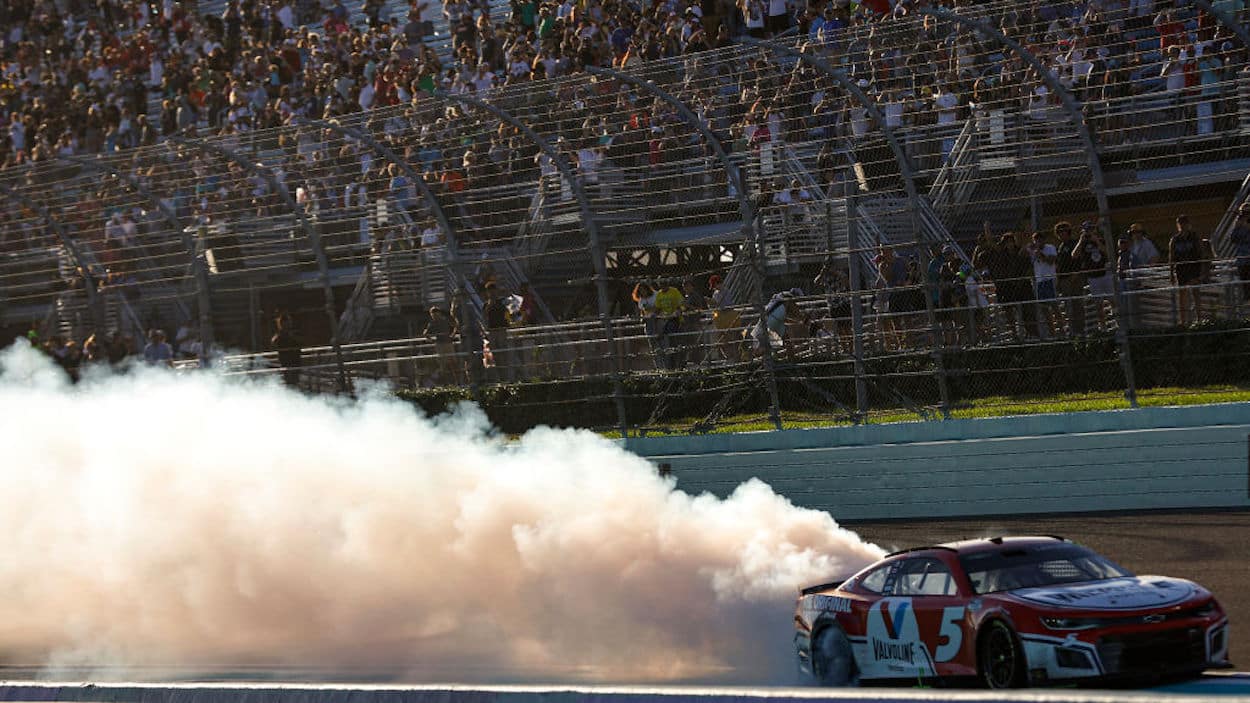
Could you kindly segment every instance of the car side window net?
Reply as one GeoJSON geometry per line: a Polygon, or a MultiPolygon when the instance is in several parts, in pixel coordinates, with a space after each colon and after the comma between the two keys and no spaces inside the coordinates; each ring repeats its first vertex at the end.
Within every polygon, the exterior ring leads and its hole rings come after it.
{"type": "Polygon", "coordinates": [[[929,596],[948,596],[957,594],[951,571],[939,560],[927,558],[918,558],[905,560],[900,567],[894,591],[894,595],[929,596]]]}
{"type": "Polygon", "coordinates": [[[890,571],[895,565],[889,564],[870,573],[863,578],[860,583],[861,588],[873,593],[884,593],[886,589],[887,577],[890,571]]]}

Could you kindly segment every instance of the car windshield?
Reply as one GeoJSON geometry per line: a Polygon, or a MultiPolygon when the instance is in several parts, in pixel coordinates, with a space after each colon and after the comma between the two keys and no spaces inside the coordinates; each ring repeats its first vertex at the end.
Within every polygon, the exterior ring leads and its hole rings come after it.
{"type": "Polygon", "coordinates": [[[1024,588],[1100,580],[1133,575],[1119,566],[1085,548],[1065,543],[1061,544],[1024,547],[1006,547],[1000,550],[968,554],[960,557],[960,561],[976,594],[982,594],[1024,588]]]}

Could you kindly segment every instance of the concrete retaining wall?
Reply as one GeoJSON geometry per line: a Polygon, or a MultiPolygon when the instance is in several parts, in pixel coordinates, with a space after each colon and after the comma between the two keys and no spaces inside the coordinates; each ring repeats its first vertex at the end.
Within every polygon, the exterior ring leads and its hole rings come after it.
{"type": "Polygon", "coordinates": [[[799,505],[826,510],[842,521],[1128,510],[1250,507],[1250,403],[916,423],[742,434],[628,439],[627,448],[658,463],[669,465],[683,491],[725,495],[748,478],[759,477],[799,505]]]}

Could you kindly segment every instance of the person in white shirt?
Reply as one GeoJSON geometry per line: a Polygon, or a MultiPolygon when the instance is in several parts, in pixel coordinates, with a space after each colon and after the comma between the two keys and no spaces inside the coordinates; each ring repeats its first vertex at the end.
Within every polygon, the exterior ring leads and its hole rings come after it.
{"type": "Polygon", "coordinates": [[[947,90],[940,82],[936,87],[933,99],[933,109],[937,111],[937,124],[948,128],[949,134],[942,139],[942,158],[943,164],[949,159],[957,138],[956,134],[949,130],[957,123],[958,115],[959,98],[956,94],[947,90]]]}
{"type": "Polygon", "coordinates": [[[1038,84],[1033,89],[1028,99],[1027,113],[1030,118],[1036,120],[1042,120],[1046,118],[1049,108],[1049,91],[1046,85],[1038,84]]]}
{"type": "Polygon", "coordinates": [[[444,240],[442,232],[433,218],[428,218],[421,232],[420,239],[421,246],[425,248],[438,246],[442,244],[444,240]]]}
{"type": "Polygon", "coordinates": [[[373,106],[375,98],[375,91],[372,83],[366,82],[361,88],[357,102],[363,110],[368,111],[373,106]]]}
{"type": "Polygon", "coordinates": [[[765,14],[766,8],[762,0],[739,0],[739,7],[742,13],[743,20],[750,36],[757,38],[763,38],[765,31],[765,14]]]}
{"type": "Polygon", "coordinates": [[[493,88],[495,75],[490,71],[487,63],[483,62],[478,65],[476,73],[472,80],[476,93],[480,95],[489,91],[493,88]]]}
{"type": "Polygon", "coordinates": [[[599,167],[602,159],[597,150],[592,144],[588,143],[576,151],[577,166],[584,185],[593,188],[597,188],[599,181],[599,167]]]}
{"type": "Polygon", "coordinates": [[[886,126],[892,129],[901,128],[903,123],[904,106],[903,99],[894,91],[885,91],[880,97],[879,103],[884,117],[886,126]]]}
{"type": "Polygon", "coordinates": [[[289,1],[282,2],[276,13],[276,17],[285,30],[291,30],[295,28],[295,21],[294,14],[289,1]]]}
{"type": "Polygon", "coordinates": [[[789,224],[798,224],[804,222],[807,209],[806,203],[812,199],[810,193],[802,187],[799,181],[795,179],[790,184],[789,188],[780,189],[774,196],[773,203],[784,207],[785,220],[789,224]]]}
{"type": "Polygon", "coordinates": [[[11,117],[11,122],[9,128],[9,133],[12,151],[24,151],[26,146],[25,141],[25,126],[22,120],[22,114],[15,111],[11,117]]]}
{"type": "Polygon", "coordinates": [[[1144,227],[1138,223],[1133,223],[1128,230],[1131,238],[1131,250],[1133,261],[1138,262],[1140,266],[1152,266],[1159,262],[1160,252],[1150,239],[1146,235],[1144,227]]]}
{"type": "Polygon", "coordinates": [[[789,24],[789,10],[787,0],[768,0],[768,15],[766,19],[766,29],[770,34],[775,35],[779,34],[787,29],[789,24]]]}
{"type": "Polygon", "coordinates": [[[1031,243],[1026,249],[1033,262],[1036,298],[1040,317],[1038,331],[1047,339],[1054,335],[1057,321],[1057,310],[1055,304],[1057,296],[1057,268],[1058,252],[1054,244],[1047,242],[1041,232],[1033,232],[1031,243]]]}
{"type": "Polygon", "coordinates": [[[362,182],[349,182],[344,189],[343,202],[345,210],[355,216],[358,222],[358,243],[366,247],[370,245],[370,219],[367,215],[369,204],[369,196],[367,187],[362,182]]]}
{"type": "Polygon", "coordinates": [[[959,100],[957,95],[945,89],[943,85],[939,84],[936,89],[933,99],[934,108],[937,110],[937,123],[940,125],[950,125],[955,124],[958,118],[958,114],[957,109],[959,104],[959,100]]]}

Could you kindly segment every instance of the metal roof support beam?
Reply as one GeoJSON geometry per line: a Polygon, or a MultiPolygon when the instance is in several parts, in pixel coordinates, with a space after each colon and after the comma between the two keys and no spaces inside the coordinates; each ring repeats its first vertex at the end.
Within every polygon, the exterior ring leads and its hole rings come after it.
{"type": "Polygon", "coordinates": [[[583,186],[564,154],[555,149],[550,143],[518,118],[503,109],[473,97],[436,90],[433,95],[444,102],[454,102],[475,107],[488,112],[517,129],[547,156],[569,185],[573,195],[578,202],[584,226],[588,235],[595,275],[600,319],[614,366],[613,393],[620,431],[623,439],[628,437],[628,422],[624,398],[623,368],[609,313],[609,300],[605,256],[596,220],[583,186]]]}
{"type": "MultiPolygon", "coordinates": [[[[448,267],[452,273],[453,295],[458,309],[464,311],[469,317],[468,322],[471,326],[476,323],[474,307],[465,305],[463,275],[459,258],[459,234],[446,214],[445,210],[425,181],[410,164],[389,147],[362,130],[342,124],[339,120],[325,120],[305,119],[301,121],[311,126],[330,130],[361,143],[388,162],[397,166],[412,183],[430,210],[445,237],[448,267]]],[[[474,399],[478,397],[477,373],[469,374],[474,399]]]]}
{"type": "Polygon", "coordinates": [[[21,206],[29,207],[35,211],[43,222],[51,229],[61,245],[70,255],[75,265],[82,274],[87,301],[97,333],[104,333],[107,321],[98,290],[99,283],[89,264],[82,255],[76,243],[60,221],[56,219],[46,207],[36,204],[33,200],[7,185],[0,184],[0,196],[5,198],[21,206]]]}
{"type": "Polygon", "coordinates": [[[330,279],[328,260],[318,230],[309,220],[302,207],[296,202],[283,182],[267,167],[262,164],[250,162],[242,156],[216,143],[171,135],[170,141],[181,146],[185,146],[223,158],[262,178],[273,192],[279,196],[295,217],[300,228],[305,232],[316,260],[324,296],[324,310],[330,326],[331,344],[335,356],[337,371],[337,384],[340,392],[345,393],[350,391],[339,338],[335,299],[330,279]]]}
{"type": "Polygon", "coordinates": [[[191,267],[196,280],[197,302],[199,309],[198,321],[202,349],[200,359],[202,365],[207,366],[211,362],[210,355],[213,342],[213,331],[211,319],[211,293],[207,265],[203,258],[197,255],[196,243],[188,227],[184,227],[173,210],[154,193],[132,176],[102,162],[79,157],[62,155],[59,160],[97,172],[113,176],[124,182],[134,191],[140,194],[158,211],[174,231],[179,233],[191,267]]]}
{"type": "MultiPolygon", "coordinates": [[[[757,313],[762,321],[764,315],[763,252],[755,222],[755,213],[740,172],[732,163],[723,144],[711,129],[706,126],[686,104],[653,82],[612,69],[587,66],[586,70],[593,75],[605,76],[627,83],[651,94],[673,107],[685,122],[699,132],[714,152],[724,168],[728,185],[736,193],[741,218],[761,282],[760,295],[756,300],[757,313]]],[[[782,429],[779,398],[773,361],[772,346],[770,336],[765,334],[763,342],[764,359],[770,404],[770,417],[776,429],[782,429]]]]}

